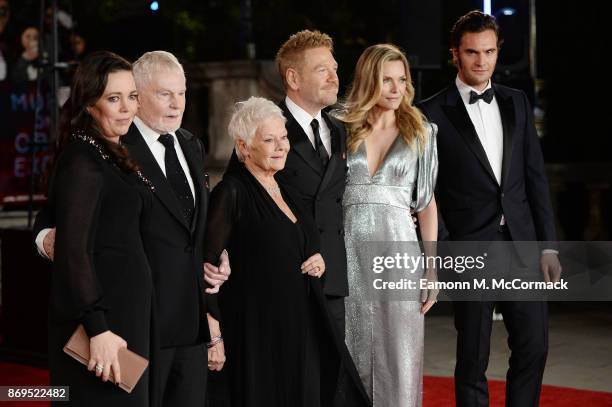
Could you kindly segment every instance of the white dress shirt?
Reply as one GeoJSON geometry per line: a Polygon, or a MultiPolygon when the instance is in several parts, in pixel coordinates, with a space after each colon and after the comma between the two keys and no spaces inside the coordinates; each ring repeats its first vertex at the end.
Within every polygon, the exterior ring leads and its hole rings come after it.
{"type": "MultiPolygon", "coordinates": [[[[163,173],[166,175],[165,160],[165,154],[166,150],[163,144],[157,140],[161,135],[145,124],[142,120],[137,117],[134,118],[134,123],[141,134],[163,173]]],[[[179,162],[187,178],[193,197],[195,198],[195,192],[194,183],[185,157],[180,144],[175,133],[169,133],[174,138],[174,145],[179,162]]]]}
{"type": "Polygon", "coordinates": [[[479,139],[498,183],[501,185],[501,180],[503,153],[503,129],[501,116],[498,104],[494,96],[490,104],[481,99],[471,105],[469,102],[471,91],[481,94],[491,87],[491,80],[483,91],[478,91],[463,82],[457,76],[456,84],[472,123],[474,126],[479,139]]]}
{"type": "Polygon", "coordinates": [[[311,126],[311,123],[314,118],[319,122],[319,131],[322,142],[327,152],[328,156],[331,156],[331,132],[326,122],[322,117],[321,110],[314,117],[312,116],[294,102],[287,96],[285,102],[288,109],[298,123],[303,129],[315,150],[316,150],[316,146],[314,136],[314,132],[311,126]]]}
{"type": "MultiPolygon", "coordinates": [[[[482,91],[478,91],[466,84],[457,76],[456,81],[456,85],[481,144],[484,150],[497,182],[501,186],[501,179],[503,155],[503,129],[501,117],[498,104],[494,95],[491,103],[487,103],[482,99],[478,99],[476,103],[470,104],[469,101],[471,91],[481,94],[491,87],[491,79],[486,87],[482,91]]],[[[500,225],[505,225],[505,218],[503,213],[500,220],[500,225]]]]}
{"type": "MultiPolygon", "coordinates": [[[[501,178],[503,155],[503,129],[501,116],[498,104],[495,95],[489,105],[484,100],[480,99],[475,103],[469,105],[470,91],[481,94],[491,87],[491,79],[484,90],[478,91],[461,81],[457,75],[456,81],[456,85],[483,147],[497,181],[501,186],[501,178]]],[[[544,249],[541,254],[558,254],[558,251],[553,249],[544,249]]],[[[506,223],[503,213],[500,220],[500,225],[505,225],[506,223]]]]}

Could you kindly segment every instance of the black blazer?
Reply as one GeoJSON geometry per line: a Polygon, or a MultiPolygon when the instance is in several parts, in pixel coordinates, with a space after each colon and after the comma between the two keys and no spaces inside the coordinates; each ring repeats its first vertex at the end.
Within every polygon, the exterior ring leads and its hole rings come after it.
{"type": "MultiPolygon", "coordinates": [[[[196,209],[193,222],[189,226],[181,214],[180,205],[171,187],[137,127],[133,123],[127,134],[122,137],[122,142],[139,165],[144,176],[150,180],[154,187],[154,198],[150,209],[144,214],[141,235],[152,272],[156,301],[156,321],[160,336],[160,344],[162,348],[189,345],[205,342],[210,339],[206,315],[207,311],[219,319],[215,297],[204,293],[206,284],[203,278],[203,238],[205,229],[208,194],[204,170],[204,151],[201,142],[189,132],[180,128],[176,134],[190,169],[195,189],[196,209]]],[[[47,210],[42,210],[37,217],[34,229],[35,237],[44,227],[53,227],[55,222],[47,210]]]]}
{"type": "Polygon", "coordinates": [[[554,220],[542,153],[534,124],[532,110],[526,95],[521,91],[493,83],[496,99],[499,106],[503,128],[503,153],[501,186],[497,182],[487,158],[455,83],[418,105],[429,120],[437,124],[439,130],[437,139],[438,145],[439,169],[436,191],[442,238],[447,237],[453,240],[490,240],[495,236],[503,212],[512,241],[555,241],[554,220]]]}
{"type": "Polygon", "coordinates": [[[287,120],[286,125],[291,146],[284,169],[275,176],[280,184],[291,191],[301,202],[305,211],[311,214],[320,233],[321,253],[326,264],[326,271],[323,277],[324,294],[336,296],[348,296],[346,253],[344,241],[342,198],[345,188],[347,168],[346,163],[346,132],[342,123],[323,111],[322,116],[331,131],[332,153],[326,169],[324,169],[311,143],[302,128],[288,110],[283,101],[280,105],[287,120]]]}

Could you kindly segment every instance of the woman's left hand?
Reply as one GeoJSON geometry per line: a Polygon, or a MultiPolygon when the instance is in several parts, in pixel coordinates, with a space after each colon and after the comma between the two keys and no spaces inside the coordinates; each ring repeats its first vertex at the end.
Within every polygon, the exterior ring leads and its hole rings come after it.
{"type": "Polygon", "coordinates": [[[301,270],[302,274],[307,274],[314,277],[320,278],[325,271],[325,263],[320,253],[316,253],[305,261],[301,266],[301,270]]]}

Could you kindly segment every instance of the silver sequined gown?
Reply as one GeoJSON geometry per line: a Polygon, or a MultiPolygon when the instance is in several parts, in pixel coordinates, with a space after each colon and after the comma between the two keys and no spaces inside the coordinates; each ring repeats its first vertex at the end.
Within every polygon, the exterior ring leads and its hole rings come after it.
{"type": "MultiPolygon", "coordinates": [[[[384,160],[372,178],[369,174],[364,143],[355,152],[348,155],[348,177],[343,202],[346,247],[348,263],[349,297],[346,303],[346,341],[366,390],[377,407],[409,407],[422,405],[422,384],[424,329],[424,322],[419,301],[371,301],[366,284],[372,284],[372,265],[359,258],[359,242],[390,242],[417,241],[417,236],[410,209],[417,212],[425,208],[432,198],[438,167],[435,137],[438,128],[428,124],[428,142],[422,152],[407,145],[401,137],[397,137],[384,160]]],[[[413,278],[421,278],[416,272],[413,278]]]]}

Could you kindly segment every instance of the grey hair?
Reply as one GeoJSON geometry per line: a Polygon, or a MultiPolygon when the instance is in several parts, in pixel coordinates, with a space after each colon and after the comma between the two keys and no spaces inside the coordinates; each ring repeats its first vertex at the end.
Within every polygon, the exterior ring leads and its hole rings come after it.
{"type": "MultiPolygon", "coordinates": [[[[245,101],[237,102],[234,106],[234,110],[228,126],[229,137],[233,138],[235,145],[239,139],[244,141],[249,146],[255,134],[257,129],[262,122],[271,117],[276,117],[282,119],[283,123],[287,121],[282,111],[275,103],[265,98],[252,96],[245,101]]],[[[238,148],[234,149],[238,157],[242,162],[243,158],[238,148]]]]}
{"type": "Polygon", "coordinates": [[[166,51],[159,50],[147,52],[141,56],[138,60],[133,63],[133,74],[138,88],[149,83],[154,73],[161,72],[176,72],[181,73],[184,77],[184,69],[176,57],[172,54],[166,51]]]}

